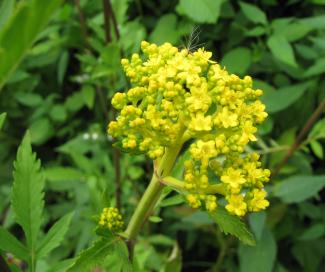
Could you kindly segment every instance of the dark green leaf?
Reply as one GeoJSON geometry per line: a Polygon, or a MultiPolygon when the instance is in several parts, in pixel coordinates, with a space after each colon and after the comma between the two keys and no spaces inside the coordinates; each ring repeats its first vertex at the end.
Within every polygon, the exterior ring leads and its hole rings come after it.
{"type": "Polygon", "coordinates": [[[257,240],[260,240],[261,237],[264,229],[266,218],[266,213],[263,211],[256,213],[251,213],[249,216],[249,221],[251,229],[252,229],[257,240]]]}
{"type": "Polygon", "coordinates": [[[220,230],[226,234],[230,234],[235,236],[241,241],[245,244],[252,246],[256,244],[254,237],[245,224],[239,217],[230,214],[224,209],[220,207],[218,207],[216,211],[216,212],[210,214],[210,215],[214,220],[217,224],[219,226],[220,230]]]}
{"type": "Polygon", "coordinates": [[[63,217],[53,225],[45,236],[40,243],[39,247],[37,249],[37,257],[40,258],[47,256],[52,250],[58,246],[59,246],[65,235],[68,230],[71,219],[73,215],[73,213],[69,213],[63,217]]]}
{"type": "Polygon", "coordinates": [[[266,111],[270,113],[272,113],[280,111],[286,108],[292,104],[300,98],[304,93],[310,85],[310,82],[304,82],[306,83],[302,83],[281,88],[276,91],[268,91],[264,90],[264,94],[261,99],[265,104],[266,106],[266,111]]]}
{"type": "Polygon", "coordinates": [[[261,271],[265,272],[269,272],[273,271],[273,268],[277,249],[276,248],[276,243],[274,238],[272,234],[268,229],[264,229],[261,238],[258,242],[255,247],[249,247],[244,245],[240,245],[239,249],[240,271],[243,272],[261,271]]]}
{"type": "Polygon", "coordinates": [[[27,241],[27,245],[32,253],[36,250],[37,237],[39,232],[42,219],[42,214],[44,203],[43,196],[44,178],[40,168],[42,163],[36,158],[36,154],[32,152],[30,134],[27,132],[17,152],[17,158],[14,164],[14,179],[12,195],[12,207],[18,224],[23,228],[27,241]]]}
{"type": "Polygon", "coordinates": [[[1,130],[4,123],[6,117],[6,113],[1,113],[0,116],[0,130],[1,130]]]}
{"type": "Polygon", "coordinates": [[[0,249],[4,251],[9,252],[16,256],[18,258],[22,259],[26,261],[29,257],[27,248],[19,241],[8,231],[1,226],[0,227],[0,249]]]}
{"type": "Polygon", "coordinates": [[[287,179],[275,185],[273,192],[275,196],[279,197],[286,203],[297,203],[309,198],[313,196],[319,192],[325,185],[325,175],[320,175],[316,176],[294,176],[287,179]]]}
{"type": "Polygon", "coordinates": [[[325,227],[324,224],[320,223],[318,223],[307,229],[297,238],[300,240],[306,241],[310,240],[314,240],[319,238],[324,235],[325,231],[325,227]]]}
{"type": "Polygon", "coordinates": [[[110,257],[111,254],[117,253],[119,257],[119,260],[123,268],[125,269],[121,271],[131,271],[129,264],[126,246],[124,242],[119,238],[114,236],[109,239],[103,237],[94,242],[92,246],[81,253],[75,261],[73,265],[66,272],[89,272],[92,268],[103,265],[105,263],[105,259],[110,257]]]}

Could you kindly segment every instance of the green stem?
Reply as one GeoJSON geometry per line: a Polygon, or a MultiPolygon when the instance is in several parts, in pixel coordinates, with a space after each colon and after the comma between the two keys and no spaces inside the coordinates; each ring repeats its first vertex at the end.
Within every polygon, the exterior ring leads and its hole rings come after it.
{"type": "Polygon", "coordinates": [[[169,175],[173,167],[177,157],[182,145],[179,144],[172,147],[166,149],[165,154],[160,161],[156,171],[153,175],[149,185],[144,193],[131,218],[127,228],[123,235],[127,240],[134,240],[139,232],[142,226],[153,211],[162,193],[164,186],[159,180],[157,176],[162,177],[169,175]]]}

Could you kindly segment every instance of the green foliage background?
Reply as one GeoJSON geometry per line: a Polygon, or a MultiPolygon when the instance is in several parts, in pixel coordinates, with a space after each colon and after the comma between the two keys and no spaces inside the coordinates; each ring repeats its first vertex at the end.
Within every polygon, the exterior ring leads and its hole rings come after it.
{"type": "MultiPolygon", "coordinates": [[[[114,92],[125,90],[129,85],[121,71],[120,58],[138,52],[142,39],[160,44],[166,42],[193,50],[201,46],[213,52],[213,57],[230,71],[241,76],[248,74],[253,77],[255,86],[264,90],[265,94],[262,99],[270,116],[259,129],[259,141],[248,149],[262,153],[264,166],[275,171],[318,106],[325,102],[325,0],[288,1],[264,0],[259,1],[191,0],[156,1],[148,0],[111,0],[113,11],[107,10],[107,0],[77,0],[73,1],[47,0],[1,0],[0,6],[0,111],[6,115],[0,115],[0,209],[0,252],[17,252],[12,270],[23,267],[28,258],[24,244],[33,252],[39,254],[36,271],[66,271],[72,257],[91,244],[94,238],[95,216],[103,207],[118,204],[128,220],[150,177],[151,165],[144,156],[133,156],[122,154],[112,147],[112,139],[106,135],[106,126],[115,114],[109,102],[114,92]],[[14,188],[22,180],[18,176],[25,172],[34,171],[38,181],[26,178],[24,192],[14,188]],[[21,224],[25,235],[15,221],[23,222],[27,212],[37,219],[30,225],[21,224]],[[42,174],[29,145],[29,140],[42,163],[42,174]],[[13,162],[26,130],[29,130],[18,154],[13,177],[13,162]],[[41,243],[37,248],[32,244],[41,227],[41,243]],[[45,207],[43,211],[41,191],[45,185],[45,207]],[[24,206],[24,200],[33,200],[36,206],[24,206]],[[20,157],[26,157],[29,163],[24,163],[20,157]],[[8,235],[9,230],[19,241],[8,235]],[[113,24],[114,13],[117,29],[113,24]],[[38,222],[41,213],[43,220],[38,222]],[[15,185],[11,194],[14,179],[15,185]]],[[[188,208],[178,196],[171,194],[161,202],[156,214],[144,228],[135,250],[135,262],[137,271],[240,271],[244,272],[277,271],[320,271],[325,265],[325,174],[324,153],[325,121],[324,114],[318,114],[298,148],[267,186],[271,204],[267,211],[249,215],[246,219],[258,242],[255,247],[241,244],[233,237],[224,235],[205,214],[188,208]]],[[[118,256],[113,252],[105,262],[110,271],[126,270],[120,265],[118,256]]]]}

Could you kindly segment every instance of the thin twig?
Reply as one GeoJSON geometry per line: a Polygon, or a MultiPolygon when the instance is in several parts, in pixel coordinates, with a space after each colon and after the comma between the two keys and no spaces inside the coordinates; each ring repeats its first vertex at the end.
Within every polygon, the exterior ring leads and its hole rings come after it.
{"type": "Polygon", "coordinates": [[[318,119],[320,115],[321,115],[325,108],[325,98],[319,105],[307,121],[302,129],[299,133],[293,144],[290,148],[286,155],[273,172],[272,177],[276,176],[282,168],[287,163],[289,159],[299,147],[301,144],[307,133],[309,132],[313,125],[318,119]]]}
{"type": "Polygon", "coordinates": [[[109,118],[109,114],[108,110],[106,106],[106,102],[105,102],[106,100],[103,93],[102,89],[99,87],[96,88],[97,95],[99,99],[99,102],[105,117],[105,121],[108,122],[109,118]]]}
{"type": "Polygon", "coordinates": [[[102,0],[103,7],[104,19],[104,27],[106,42],[107,44],[111,42],[112,40],[110,24],[111,8],[110,1],[108,0],[102,0]]]}
{"type": "Polygon", "coordinates": [[[79,19],[81,30],[83,34],[86,45],[88,46],[88,33],[86,20],[81,8],[80,1],[81,0],[75,0],[75,3],[78,11],[79,17],[79,19]]]}

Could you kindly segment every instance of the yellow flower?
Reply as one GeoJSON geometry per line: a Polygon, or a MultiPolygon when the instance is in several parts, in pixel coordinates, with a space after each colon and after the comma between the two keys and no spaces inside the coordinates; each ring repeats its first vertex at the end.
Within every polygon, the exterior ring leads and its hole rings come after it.
{"type": "Polygon", "coordinates": [[[269,203],[265,198],[267,194],[266,191],[258,189],[253,189],[253,191],[248,195],[252,198],[248,201],[248,208],[250,211],[257,212],[264,209],[269,206],[269,203]]]}
{"type": "Polygon", "coordinates": [[[238,118],[237,114],[233,113],[230,112],[227,107],[223,107],[225,108],[222,108],[221,112],[218,113],[215,119],[215,123],[219,126],[221,126],[225,128],[234,127],[238,125],[238,118]]]}
{"type": "Polygon", "coordinates": [[[203,113],[197,113],[191,120],[189,124],[189,128],[190,130],[198,132],[203,131],[210,131],[212,128],[212,120],[211,116],[209,116],[205,117],[203,113]]]}
{"type": "Polygon", "coordinates": [[[244,184],[246,181],[241,172],[241,170],[235,170],[234,168],[230,167],[223,173],[223,174],[221,177],[221,181],[226,184],[228,184],[231,191],[231,192],[236,193],[237,193],[240,191],[242,184],[244,184]]]}
{"type": "Polygon", "coordinates": [[[247,205],[244,201],[244,197],[241,195],[229,195],[231,196],[227,197],[228,204],[226,206],[227,211],[228,211],[233,214],[239,216],[244,216],[247,210],[247,205]]]}

